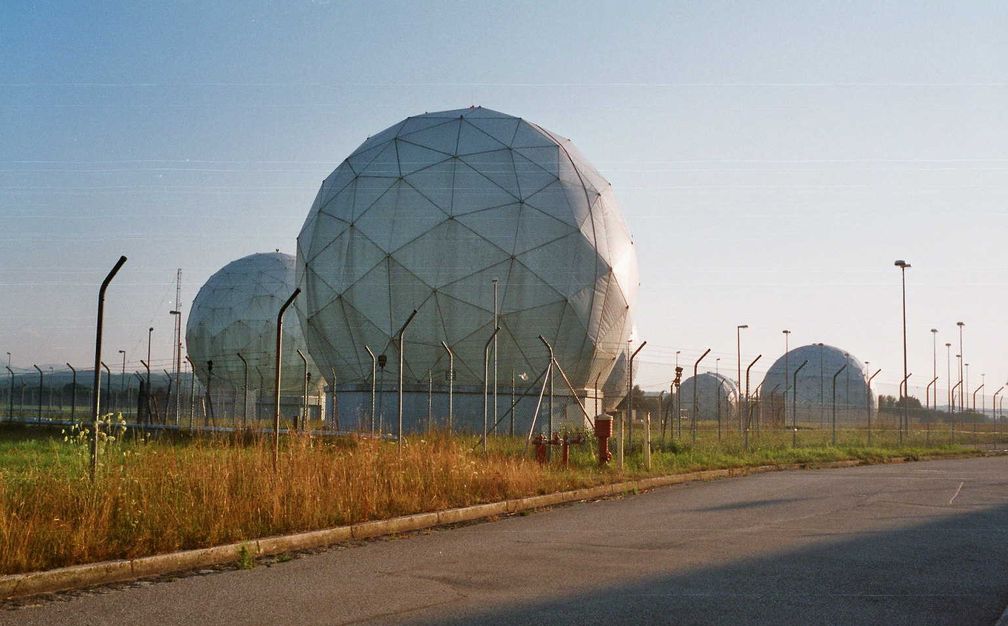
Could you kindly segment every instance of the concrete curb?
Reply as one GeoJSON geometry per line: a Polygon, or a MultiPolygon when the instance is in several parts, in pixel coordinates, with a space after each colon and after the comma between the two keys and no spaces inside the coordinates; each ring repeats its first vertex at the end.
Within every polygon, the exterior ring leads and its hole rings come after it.
{"type": "MultiPolygon", "coordinates": [[[[769,465],[749,467],[708,470],[654,477],[457,508],[365,522],[327,529],[250,540],[243,542],[124,560],[116,560],[20,574],[0,576],[0,600],[78,589],[236,563],[243,552],[255,558],[324,547],[353,540],[360,540],[491,518],[573,502],[621,495],[689,482],[706,481],[776,471],[844,468],[873,464],[867,461],[850,460],[812,464],[769,465]]],[[[904,462],[908,459],[888,459],[882,463],[904,462]]]]}

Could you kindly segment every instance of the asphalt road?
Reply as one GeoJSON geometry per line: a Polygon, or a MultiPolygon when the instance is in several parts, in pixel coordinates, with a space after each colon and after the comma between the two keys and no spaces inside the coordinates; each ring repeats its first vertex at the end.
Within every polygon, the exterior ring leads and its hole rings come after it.
{"type": "Polygon", "coordinates": [[[45,599],[20,608],[0,611],[0,624],[326,624],[352,622],[470,623],[540,623],[823,624],[995,624],[1008,602],[1008,456],[832,470],[771,473],[744,478],[670,487],[621,499],[583,503],[491,522],[338,548],[244,571],[229,571],[45,599]]]}

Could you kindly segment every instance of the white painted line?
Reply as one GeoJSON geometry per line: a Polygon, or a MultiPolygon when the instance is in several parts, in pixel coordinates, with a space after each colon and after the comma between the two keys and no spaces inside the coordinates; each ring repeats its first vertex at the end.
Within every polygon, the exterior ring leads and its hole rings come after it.
{"type": "Polygon", "coordinates": [[[964,484],[964,481],[962,481],[956,490],[954,494],[950,499],[948,503],[951,506],[953,502],[959,494],[964,484]]]}

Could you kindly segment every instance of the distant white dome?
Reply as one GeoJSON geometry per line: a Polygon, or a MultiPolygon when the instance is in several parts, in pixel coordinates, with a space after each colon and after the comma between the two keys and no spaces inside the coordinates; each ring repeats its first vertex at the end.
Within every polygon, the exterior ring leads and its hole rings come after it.
{"type": "Polygon", "coordinates": [[[866,395],[868,391],[862,362],[843,349],[823,344],[811,344],[796,348],[777,359],[769,369],[760,388],[760,393],[765,419],[780,421],[786,411],[789,425],[791,421],[793,408],[797,407],[799,422],[804,420],[819,421],[830,418],[832,409],[834,375],[846,365],[846,369],[836,377],[836,403],[839,411],[850,412],[852,418],[864,413],[868,402],[874,403],[874,397],[866,395]],[[797,397],[792,388],[797,369],[797,397]]]}
{"type": "Polygon", "coordinates": [[[739,396],[738,386],[735,381],[721,374],[707,372],[685,379],[681,384],[679,390],[679,408],[686,415],[694,416],[693,401],[694,386],[696,387],[697,401],[697,409],[696,414],[702,420],[717,420],[719,407],[722,420],[731,417],[731,412],[739,396]]]}
{"type": "MultiPolygon", "coordinates": [[[[228,264],[211,276],[198,292],[189,315],[186,330],[186,346],[198,377],[205,386],[209,379],[208,361],[213,361],[213,384],[218,386],[222,380],[233,388],[241,390],[244,379],[244,367],[237,353],[248,361],[249,388],[272,392],[275,373],[276,320],[280,308],[295,288],[295,257],[281,253],[261,253],[244,257],[228,264]]],[[[303,362],[296,352],[299,348],[308,359],[313,388],[322,381],[308,353],[298,319],[293,310],[289,310],[284,321],[281,389],[288,392],[299,392],[303,387],[303,362]]]]}

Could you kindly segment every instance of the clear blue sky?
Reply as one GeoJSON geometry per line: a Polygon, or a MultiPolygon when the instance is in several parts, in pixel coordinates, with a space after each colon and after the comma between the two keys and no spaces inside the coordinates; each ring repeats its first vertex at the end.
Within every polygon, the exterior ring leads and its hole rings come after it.
{"type": "Polygon", "coordinates": [[[363,138],[413,113],[479,104],[525,117],[572,139],[615,186],[639,250],[642,289],[638,308],[641,336],[648,341],[639,382],[654,389],[669,379],[675,350],[688,362],[709,346],[725,371],[735,369],[735,325],[745,322],[744,354],[764,353],[761,371],[783,350],[781,328],[792,329],[792,346],[824,340],[884,368],[880,379],[893,391],[901,369],[898,257],[913,262],[908,278],[911,370],[917,383],[930,379],[932,326],[940,329],[939,342],[953,340],[956,320],[966,320],[966,352],[972,385],[1008,380],[1005,332],[1008,212],[1008,3],[753,2],[629,3],[376,2],[88,3],[11,1],[0,5],[0,350],[12,352],[15,365],[91,361],[96,286],[120,253],[130,258],[110,293],[106,352],[125,347],[133,367],[145,348],[147,325],[156,326],[155,364],[168,365],[175,267],[183,267],[183,308],[210,274],[235,257],[276,248],[293,253],[296,235],[321,181],[363,138]]]}

